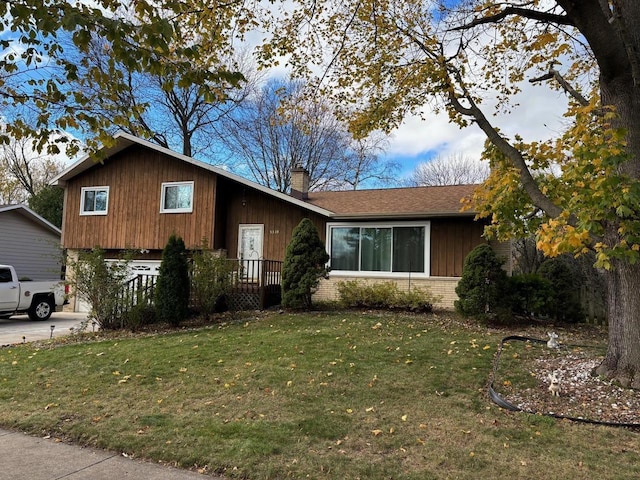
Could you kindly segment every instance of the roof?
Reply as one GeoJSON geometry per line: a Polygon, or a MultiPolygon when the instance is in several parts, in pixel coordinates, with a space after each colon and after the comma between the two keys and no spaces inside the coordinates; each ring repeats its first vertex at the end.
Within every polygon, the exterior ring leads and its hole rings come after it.
{"type": "MultiPolygon", "coordinates": [[[[250,188],[257,190],[286,202],[333,219],[400,218],[450,216],[474,216],[473,211],[461,212],[461,200],[470,195],[478,185],[468,185],[360,190],[309,192],[307,200],[301,200],[274,190],[212,165],[175,152],[153,143],[120,131],[114,137],[114,145],[102,148],[101,155],[105,162],[112,156],[133,145],[140,145],[209,171],[250,188]]],[[[94,156],[86,155],[62,172],[52,180],[51,184],[64,187],[67,181],[94,166],[97,162],[94,156]]]]}
{"type": "Polygon", "coordinates": [[[472,211],[461,212],[462,204],[462,199],[471,195],[478,185],[458,185],[454,186],[440,186],[418,187],[366,190],[357,190],[326,192],[308,192],[308,202],[320,207],[334,212],[333,218],[339,219],[377,217],[395,217],[393,218],[424,216],[435,217],[440,216],[465,215],[472,216],[476,213],[472,211]]]}
{"type": "MultiPolygon", "coordinates": [[[[115,142],[113,146],[103,148],[101,154],[105,163],[112,156],[135,144],[148,148],[214,173],[222,177],[239,183],[244,186],[260,191],[284,201],[325,216],[329,216],[333,213],[320,207],[295,198],[287,194],[276,191],[215,166],[175,152],[153,143],[123,132],[119,132],[113,137],[115,142]]],[[[94,166],[97,161],[93,155],[86,155],[59,174],[50,183],[64,188],[67,181],[94,166]]]]}
{"type": "Polygon", "coordinates": [[[14,204],[12,205],[0,205],[0,213],[10,211],[14,211],[19,214],[38,224],[56,235],[61,236],[61,230],[51,223],[26,206],[22,204],[14,204]]]}

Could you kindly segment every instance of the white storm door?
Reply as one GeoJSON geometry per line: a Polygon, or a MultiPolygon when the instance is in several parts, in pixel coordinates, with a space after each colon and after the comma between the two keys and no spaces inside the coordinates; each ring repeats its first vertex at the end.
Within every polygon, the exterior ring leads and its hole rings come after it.
{"type": "Polygon", "coordinates": [[[239,225],[238,248],[238,256],[241,261],[242,271],[242,277],[256,282],[260,277],[260,261],[263,257],[263,247],[264,225],[260,224],[253,224],[251,225],[239,225]]]}

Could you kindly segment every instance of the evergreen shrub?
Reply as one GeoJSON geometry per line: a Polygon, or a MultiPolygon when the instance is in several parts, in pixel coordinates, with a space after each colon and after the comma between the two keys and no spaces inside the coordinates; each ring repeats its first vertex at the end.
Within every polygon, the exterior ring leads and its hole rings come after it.
{"type": "Polygon", "coordinates": [[[187,253],[183,239],[174,233],[170,237],[163,251],[155,293],[155,304],[158,320],[166,322],[174,326],[178,325],[188,317],[190,286],[189,269],[187,253]]]}
{"type": "Polygon", "coordinates": [[[317,229],[311,220],[304,218],[292,232],[292,238],[287,247],[282,272],[282,306],[286,308],[299,309],[310,309],[312,304],[312,295],[317,288],[321,277],[325,277],[328,273],[327,263],[329,258],[324,245],[319,236],[317,229]]]}
{"type": "Polygon", "coordinates": [[[483,316],[490,313],[502,313],[510,307],[508,277],[502,266],[504,262],[498,258],[492,248],[486,244],[481,244],[472,250],[465,259],[462,276],[455,290],[459,298],[454,304],[457,311],[465,315],[483,316]]]}

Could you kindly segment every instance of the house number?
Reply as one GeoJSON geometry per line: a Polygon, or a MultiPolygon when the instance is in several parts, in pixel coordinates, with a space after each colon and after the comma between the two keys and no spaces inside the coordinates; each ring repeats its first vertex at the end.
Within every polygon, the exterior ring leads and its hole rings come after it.
{"type": "Polygon", "coordinates": [[[270,230],[269,233],[273,235],[274,234],[279,234],[279,229],[272,229],[274,230],[270,230]]]}

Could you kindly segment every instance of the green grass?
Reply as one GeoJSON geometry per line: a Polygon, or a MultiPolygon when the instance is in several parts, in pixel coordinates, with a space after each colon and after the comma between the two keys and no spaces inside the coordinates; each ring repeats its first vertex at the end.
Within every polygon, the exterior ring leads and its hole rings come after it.
{"type": "Polygon", "coordinates": [[[158,461],[247,479],[319,478],[362,479],[499,478],[639,478],[640,470],[637,432],[557,421],[547,418],[502,411],[487,400],[486,388],[501,333],[467,327],[437,315],[415,316],[322,313],[303,315],[272,315],[248,321],[183,332],[59,345],[22,345],[0,351],[0,425],[121,452],[158,461]]]}

